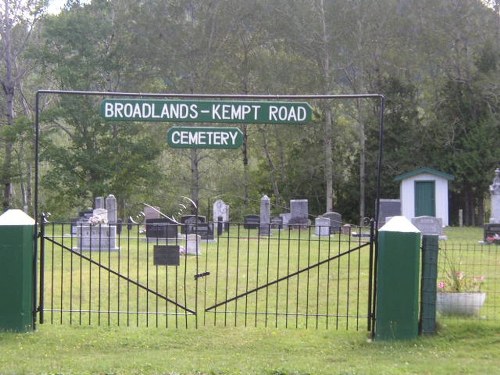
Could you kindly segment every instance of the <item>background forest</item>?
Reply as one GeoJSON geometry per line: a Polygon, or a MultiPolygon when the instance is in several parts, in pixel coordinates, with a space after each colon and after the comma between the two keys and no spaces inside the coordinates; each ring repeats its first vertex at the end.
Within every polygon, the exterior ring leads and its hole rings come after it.
{"type": "MultiPolygon", "coordinates": [[[[488,187],[500,162],[500,0],[155,0],[70,0],[59,14],[48,14],[44,0],[0,0],[0,79],[2,86],[0,105],[0,174],[3,208],[16,207],[33,214],[35,93],[41,89],[78,90],[192,94],[346,94],[377,93],[386,96],[383,169],[381,198],[397,198],[400,192],[393,177],[419,167],[430,167],[454,175],[450,193],[451,223],[457,224],[459,208],[463,210],[465,225],[480,225],[488,218],[488,187]]],[[[244,214],[257,212],[262,194],[271,197],[274,213],[284,212],[290,199],[307,198],[313,215],[333,209],[342,213],[345,221],[359,222],[361,217],[373,215],[375,201],[380,103],[372,100],[314,101],[314,122],[304,126],[238,125],[244,133],[244,145],[238,150],[169,149],[165,138],[170,123],[108,123],[99,116],[98,105],[101,98],[47,95],[41,101],[41,144],[40,207],[60,219],[70,219],[81,209],[92,205],[93,197],[114,194],[119,201],[122,217],[141,211],[143,202],[159,206],[168,214],[179,208],[180,197],[186,196],[198,203],[203,213],[219,197],[231,206],[231,220],[240,220],[244,214]]]]}

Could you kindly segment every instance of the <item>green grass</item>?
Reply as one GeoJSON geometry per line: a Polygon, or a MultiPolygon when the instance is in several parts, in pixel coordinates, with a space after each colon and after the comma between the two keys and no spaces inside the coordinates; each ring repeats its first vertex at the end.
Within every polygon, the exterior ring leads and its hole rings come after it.
{"type": "Polygon", "coordinates": [[[500,327],[498,323],[449,321],[440,327],[438,334],[400,342],[368,342],[365,332],[324,330],[244,328],[221,328],[213,327],[194,330],[172,330],[144,328],[88,327],[43,325],[33,334],[0,333],[0,374],[180,374],[184,375],[219,374],[264,374],[268,375],[341,374],[496,374],[500,365],[498,350],[500,343],[500,327]]]}
{"type": "MultiPolygon", "coordinates": [[[[69,325],[65,319],[61,325],[56,318],[54,324],[39,325],[34,333],[0,333],[0,374],[142,374],[199,375],[244,374],[282,375],[329,374],[349,375],[360,374],[499,374],[500,358],[497,351],[500,346],[500,319],[485,320],[479,319],[460,320],[440,316],[437,334],[406,341],[369,342],[367,329],[360,330],[330,327],[288,328],[269,326],[202,325],[197,329],[143,327],[107,325],[105,319],[102,326],[73,323],[69,325]]],[[[497,247],[486,247],[463,253],[464,258],[476,265],[498,267],[497,247]]],[[[447,228],[448,243],[476,243],[483,236],[480,228],[447,228]]],[[[72,280],[70,273],[57,271],[56,278],[64,283],[72,280]]],[[[79,260],[67,256],[64,261],[77,267],[79,260]]],[[[302,287],[306,287],[308,278],[316,279],[316,274],[306,275],[302,287]]],[[[494,298],[494,290],[490,290],[488,299],[494,298]]],[[[222,242],[211,246],[225,248],[222,242]]],[[[486,268],[487,273],[499,268],[486,268]]],[[[93,278],[99,277],[94,269],[93,278]]],[[[228,264],[226,257],[221,264],[228,264]]],[[[49,258],[49,266],[55,258],[49,258]]],[[[493,288],[491,281],[487,288],[493,288]]]]}

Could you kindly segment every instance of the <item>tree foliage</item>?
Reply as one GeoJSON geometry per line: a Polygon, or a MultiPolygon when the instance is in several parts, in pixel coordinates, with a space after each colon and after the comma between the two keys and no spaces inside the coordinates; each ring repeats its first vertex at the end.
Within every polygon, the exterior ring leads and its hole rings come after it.
{"type": "MultiPolygon", "coordinates": [[[[497,1],[398,0],[364,1],[173,0],[169,1],[93,0],[88,3],[70,0],[59,15],[47,15],[37,27],[28,53],[19,54],[20,66],[36,67],[22,75],[17,87],[43,86],[58,89],[164,93],[307,94],[337,94],[380,93],[386,96],[382,198],[396,198],[399,190],[393,178],[400,173],[422,166],[433,167],[456,176],[452,186],[452,218],[463,208],[467,224],[480,224],[486,215],[484,201],[494,168],[500,164],[499,148],[495,143],[499,130],[499,88],[500,18],[497,1]]],[[[45,208],[66,217],[68,212],[91,204],[92,197],[113,192],[126,210],[137,210],[142,201],[175,211],[179,197],[189,196],[201,206],[220,197],[229,202],[236,217],[257,210],[261,195],[271,195],[275,213],[283,212],[291,198],[308,198],[314,215],[334,208],[352,222],[374,214],[378,147],[378,104],[368,100],[346,101],[311,101],[315,114],[313,123],[302,127],[239,125],[246,136],[242,150],[174,150],[167,147],[164,134],[171,124],[109,123],[99,118],[99,97],[55,96],[42,102],[43,168],[42,202],[45,208]]],[[[12,176],[12,152],[19,156],[17,165],[22,178],[12,179],[17,187],[31,179],[29,169],[30,153],[20,154],[26,147],[26,128],[21,126],[13,139],[16,147],[2,149],[3,176],[12,176]]],[[[21,111],[23,100],[17,96],[15,117],[25,124],[19,114],[32,117],[31,111],[21,111]]],[[[7,61],[3,60],[0,70],[5,77],[7,61]]],[[[13,38],[13,44],[20,48],[21,38],[13,38]]],[[[27,30],[20,21],[17,28],[27,30]]]]}

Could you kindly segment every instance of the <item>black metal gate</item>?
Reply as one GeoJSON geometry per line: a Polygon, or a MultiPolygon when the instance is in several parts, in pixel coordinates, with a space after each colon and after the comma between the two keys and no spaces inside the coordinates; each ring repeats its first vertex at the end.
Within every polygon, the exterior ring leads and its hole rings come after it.
{"type": "Polygon", "coordinates": [[[67,223],[50,223],[42,221],[40,233],[40,322],[59,324],[146,326],[186,328],[213,325],[236,326],[296,327],[334,329],[371,329],[374,250],[374,233],[373,224],[369,227],[350,228],[349,234],[340,232],[327,236],[317,236],[314,227],[289,228],[283,229],[271,228],[271,236],[261,236],[258,229],[249,229],[239,224],[232,224],[214,240],[196,238],[182,232],[180,224],[174,239],[147,237],[144,226],[135,224],[116,228],[113,246],[110,246],[109,225],[95,225],[89,247],[83,246],[81,229],[67,223]]]}
{"type": "MultiPolygon", "coordinates": [[[[140,225],[111,228],[96,224],[86,239],[90,244],[82,245],[82,231],[67,223],[48,223],[42,220],[37,224],[41,241],[35,245],[35,257],[40,260],[39,288],[37,312],[40,322],[90,324],[138,325],[172,327],[197,327],[201,325],[260,325],[281,327],[372,328],[374,280],[373,276],[375,229],[357,228],[356,235],[339,233],[329,236],[315,236],[315,227],[273,229],[270,236],[261,236],[258,231],[239,224],[231,224],[228,230],[214,239],[201,240],[196,255],[188,255],[188,235],[177,234],[169,238],[145,236],[140,225]]],[[[95,96],[101,98],[136,98],[272,100],[348,100],[371,99],[379,100],[379,154],[377,158],[377,188],[374,217],[378,218],[380,195],[380,177],[383,149],[383,131],[385,98],[379,94],[327,95],[248,95],[158,94],[48,90],[39,90],[36,95],[35,136],[34,217],[39,215],[40,145],[40,98],[45,95],[95,96]]]]}

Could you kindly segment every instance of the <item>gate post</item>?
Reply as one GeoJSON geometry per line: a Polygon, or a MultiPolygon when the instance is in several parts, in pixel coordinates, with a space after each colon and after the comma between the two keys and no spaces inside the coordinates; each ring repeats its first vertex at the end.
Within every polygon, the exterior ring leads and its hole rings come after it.
{"type": "Polygon", "coordinates": [[[34,262],[35,220],[20,210],[12,208],[0,216],[0,331],[11,331],[26,332],[34,329],[34,262]]]}
{"type": "Polygon", "coordinates": [[[375,340],[386,340],[411,339],[418,337],[419,293],[419,281],[420,247],[421,235],[419,230],[408,220],[401,215],[393,218],[379,230],[378,243],[376,304],[375,327],[375,340]]]}

